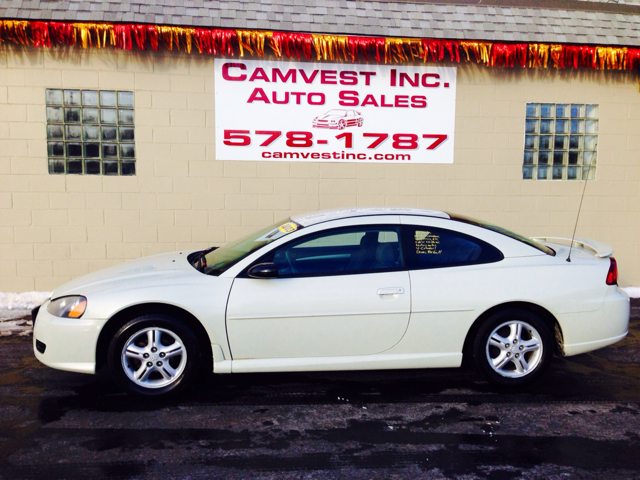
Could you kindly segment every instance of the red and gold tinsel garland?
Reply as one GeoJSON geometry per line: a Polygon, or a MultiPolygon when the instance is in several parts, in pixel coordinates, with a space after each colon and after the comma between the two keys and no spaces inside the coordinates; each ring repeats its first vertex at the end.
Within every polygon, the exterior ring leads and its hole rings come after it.
{"type": "Polygon", "coordinates": [[[497,42],[373,37],[362,37],[248,30],[180,27],[161,25],[94,23],[75,23],[5,20],[0,20],[0,43],[7,41],[17,44],[46,48],[66,45],[87,48],[101,48],[110,47],[122,50],[158,50],[161,45],[166,49],[205,54],[226,56],[245,55],[264,57],[266,47],[278,58],[355,62],[362,56],[367,62],[371,57],[380,63],[402,63],[420,60],[424,62],[474,62],[493,67],[574,68],[629,70],[640,66],[640,48],[538,43],[501,43],[497,42]]]}

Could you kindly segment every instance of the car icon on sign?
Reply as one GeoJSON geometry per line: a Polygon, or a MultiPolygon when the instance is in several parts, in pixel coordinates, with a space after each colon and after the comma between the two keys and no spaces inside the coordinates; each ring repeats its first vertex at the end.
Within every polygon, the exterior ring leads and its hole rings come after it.
{"type": "Polygon", "coordinates": [[[354,126],[362,127],[363,123],[363,118],[360,112],[354,110],[338,109],[332,109],[321,115],[314,118],[312,124],[314,128],[322,128],[337,129],[341,130],[347,127],[354,126]]]}

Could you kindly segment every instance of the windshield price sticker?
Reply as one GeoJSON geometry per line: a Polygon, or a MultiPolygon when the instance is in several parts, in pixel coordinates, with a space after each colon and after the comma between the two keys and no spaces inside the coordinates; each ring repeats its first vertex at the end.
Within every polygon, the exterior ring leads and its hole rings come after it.
{"type": "Polygon", "coordinates": [[[401,66],[279,62],[215,59],[216,160],[229,160],[405,163],[453,163],[455,114],[456,71],[453,67],[401,66]]]}
{"type": "Polygon", "coordinates": [[[298,225],[294,222],[287,222],[259,237],[254,240],[257,242],[270,242],[279,238],[283,236],[294,232],[298,229],[298,225]]]}
{"type": "Polygon", "coordinates": [[[279,227],[279,230],[285,233],[291,233],[297,230],[297,226],[294,222],[289,222],[284,224],[279,227]]]}

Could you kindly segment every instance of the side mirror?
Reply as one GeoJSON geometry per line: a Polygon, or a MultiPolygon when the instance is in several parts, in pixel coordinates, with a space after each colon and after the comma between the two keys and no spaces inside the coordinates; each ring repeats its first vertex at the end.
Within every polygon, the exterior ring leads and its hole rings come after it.
{"type": "Polygon", "coordinates": [[[249,269],[247,273],[250,278],[262,279],[267,278],[278,278],[278,268],[276,264],[270,262],[268,263],[263,263],[255,265],[249,269]]]}

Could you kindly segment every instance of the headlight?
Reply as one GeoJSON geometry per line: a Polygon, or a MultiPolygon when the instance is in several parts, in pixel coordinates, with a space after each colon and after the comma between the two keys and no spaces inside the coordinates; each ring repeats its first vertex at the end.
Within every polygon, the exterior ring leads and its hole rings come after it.
{"type": "Polygon", "coordinates": [[[65,297],[61,297],[50,302],[47,308],[47,311],[54,316],[65,318],[80,318],[85,311],[87,303],[86,297],[82,296],[69,296],[65,297]]]}

